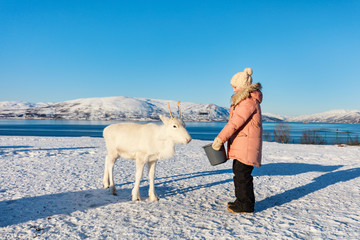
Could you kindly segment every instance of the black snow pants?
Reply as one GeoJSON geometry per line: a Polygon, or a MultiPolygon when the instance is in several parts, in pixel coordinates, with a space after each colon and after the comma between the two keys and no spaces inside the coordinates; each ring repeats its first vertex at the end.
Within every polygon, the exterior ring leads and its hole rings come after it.
{"type": "Polygon", "coordinates": [[[244,210],[254,211],[255,200],[253,184],[253,178],[251,174],[254,168],[253,166],[246,165],[235,159],[233,161],[233,166],[235,193],[236,199],[235,204],[240,208],[244,210]]]}

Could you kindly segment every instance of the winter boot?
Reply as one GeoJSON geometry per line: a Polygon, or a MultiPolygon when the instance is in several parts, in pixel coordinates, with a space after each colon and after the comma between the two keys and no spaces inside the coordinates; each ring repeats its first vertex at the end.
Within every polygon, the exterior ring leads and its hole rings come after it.
{"type": "Polygon", "coordinates": [[[235,202],[228,202],[227,205],[227,207],[231,206],[235,206],[235,202]]]}
{"type": "Polygon", "coordinates": [[[254,209],[252,208],[246,208],[240,207],[237,205],[232,205],[228,206],[228,211],[233,213],[237,213],[248,214],[254,213],[254,209]]]}

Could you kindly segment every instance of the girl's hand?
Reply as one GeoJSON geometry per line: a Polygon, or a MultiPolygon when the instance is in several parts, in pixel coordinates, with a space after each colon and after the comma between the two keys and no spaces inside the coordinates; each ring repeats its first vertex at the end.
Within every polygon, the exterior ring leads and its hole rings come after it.
{"type": "Polygon", "coordinates": [[[219,151],[223,143],[221,139],[217,137],[214,139],[213,145],[212,143],[212,148],[217,151],[219,151]]]}

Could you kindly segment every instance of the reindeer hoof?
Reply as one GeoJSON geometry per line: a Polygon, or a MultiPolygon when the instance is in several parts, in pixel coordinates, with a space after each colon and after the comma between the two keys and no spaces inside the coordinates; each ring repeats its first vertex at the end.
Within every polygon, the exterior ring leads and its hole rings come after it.
{"type": "Polygon", "coordinates": [[[149,197],[149,200],[152,201],[159,201],[159,198],[157,197],[149,197]]]}
{"type": "Polygon", "coordinates": [[[103,185],[104,189],[110,188],[109,187],[109,183],[105,181],[103,181],[103,185]]]}
{"type": "Polygon", "coordinates": [[[117,196],[116,190],[114,186],[112,189],[112,194],[115,196],[117,196]]]}
{"type": "Polygon", "coordinates": [[[141,201],[141,200],[140,196],[132,196],[132,201],[141,201]]]}

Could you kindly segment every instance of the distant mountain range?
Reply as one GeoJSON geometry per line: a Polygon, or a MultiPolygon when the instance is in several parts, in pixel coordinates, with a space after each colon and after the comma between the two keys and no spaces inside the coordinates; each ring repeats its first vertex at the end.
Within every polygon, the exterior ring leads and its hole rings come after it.
{"type": "Polygon", "coordinates": [[[356,124],[360,124],[360,111],[358,110],[331,110],[333,111],[328,111],[326,112],[308,115],[304,115],[295,117],[289,117],[284,119],[288,122],[321,122],[326,123],[324,122],[331,123],[343,123],[356,124]]]}
{"type": "MultiPolygon", "coordinates": [[[[118,97],[90,98],[80,99],[56,103],[33,103],[18,101],[8,101],[0,102],[0,118],[49,119],[80,120],[105,120],[144,121],[159,120],[159,115],[169,116],[168,103],[170,103],[173,116],[178,116],[177,102],[172,100],[165,100],[127,97],[120,96],[118,97]]],[[[293,117],[285,117],[267,113],[263,113],[263,122],[319,122],[360,124],[360,110],[334,110],[323,113],[293,117]]],[[[227,121],[229,113],[229,109],[212,104],[199,104],[197,103],[181,102],[181,113],[184,121],[214,121],[216,122],[227,121]]]]}

